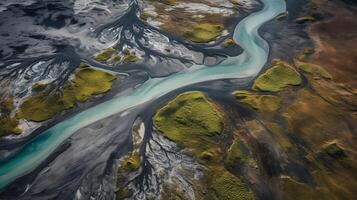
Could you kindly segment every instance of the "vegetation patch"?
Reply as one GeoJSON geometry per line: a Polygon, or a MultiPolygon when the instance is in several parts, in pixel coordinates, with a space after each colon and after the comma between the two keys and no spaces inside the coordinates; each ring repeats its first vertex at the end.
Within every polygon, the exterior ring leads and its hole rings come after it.
{"type": "Polygon", "coordinates": [[[318,78],[331,79],[332,77],[325,69],[320,66],[314,64],[308,63],[303,63],[298,65],[298,68],[302,70],[306,73],[311,75],[315,78],[318,78]]]}
{"type": "Polygon", "coordinates": [[[108,60],[112,58],[112,57],[116,52],[114,48],[108,48],[99,53],[95,56],[95,60],[102,62],[108,61],[108,60]]]}
{"type": "Polygon", "coordinates": [[[224,172],[224,173],[214,179],[212,184],[212,188],[215,192],[219,200],[235,200],[239,199],[240,200],[250,200],[254,199],[254,197],[245,184],[237,177],[228,172],[224,172]]]}
{"type": "Polygon", "coordinates": [[[226,48],[235,44],[234,40],[231,38],[227,38],[229,39],[225,39],[223,42],[223,47],[225,47],[226,48]]]}
{"type": "Polygon", "coordinates": [[[244,153],[241,148],[238,144],[237,141],[233,141],[232,145],[230,147],[227,152],[225,163],[228,167],[233,168],[234,168],[238,167],[246,162],[247,158],[244,154],[244,153]]]}
{"type": "Polygon", "coordinates": [[[300,74],[292,67],[286,63],[282,61],[278,60],[274,60],[272,63],[272,67],[270,68],[258,77],[255,81],[253,87],[254,89],[258,89],[262,91],[266,91],[277,92],[282,90],[288,86],[291,85],[300,85],[302,80],[301,79],[300,74]]]}
{"type": "Polygon", "coordinates": [[[271,95],[259,95],[246,91],[235,91],[233,94],[238,101],[247,105],[256,110],[267,112],[272,112],[278,110],[280,107],[280,100],[278,97],[271,95]]]}
{"type": "Polygon", "coordinates": [[[46,120],[51,118],[56,114],[64,110],[65,108],[64,104],[60,101],[61,97],[59,94],[53,94],[49,92],[45,92],[34,96],[32,96],[25,99],[20,106],[18,111],[17,112],[17,117],[32,121],[38,122],[46,120]]]}
{"type": "Polygon", "coordinates": [[[15,134],[16,135],[21,133],[21,130],[19,126],[19,121],[15,117],[11,116],[11,113],[14,108],[14,105],[13,98],[7,98],[0,102],[0,137],[8,135],[15,134]]]}
{"type": "Polygon", "coordinates": [[[196,157],[200,157],[201,153],[210,150],[216,143],[216,137],[222,133],[223,129],[223,117],[215,105],[209,102],[205,96],[200,92],[187,92],[178,96],[157,112],[154,117],[154,122],[155,128],[167,138],[190,149],[192,149],[196,157]]]}
{"type": "Polygon", "coordinates": [[[112,81],[116,79],[116,77],[109,73],[91,68],[85,68],[76,71],[73,78],[64,86],[62,94],[62,98],[63,102],[67,108],[72,107],[76,101],[83,102],[87,100],[90,96],[99,94],[104,93],[110,90],[112,86],[112,81]]]}
{"type": "Polygon", "coordinates": [[[124,158],[122,163],[121,164],[123,170],[128,171],[137,171],[140,167],[141,160],[140,159],[140,155],[137,153],[131,153],[124,158]]]}
{"type": "Polygon", "coordinates": [[[19,107],[16,117],[38,122],[50,119],[56,114],[66,109],[72,108],[76,102],[83,102],[87,100],[90,96],[99,94],[104,93],[111,89],[112,85],[112,81],[117,78],[115,76],[103,71],[98,70],[87,67],[84,67],[77,69],[75,73],[71,79],[63,86],[62,91],[58,93],[52,90],[47,90],[39,93],[33,96],[26,98],[19,107]]]}
{"type": "Polygon", "coordinates": [[[219,24],[203,23],[196,23],[195,25],[194,23],[184,35],[185,38],[189,40],[194,42],[203,43],[212,41],[216,40],[217,37],[220,36],[224,28],[223,26],[219,24]]]}

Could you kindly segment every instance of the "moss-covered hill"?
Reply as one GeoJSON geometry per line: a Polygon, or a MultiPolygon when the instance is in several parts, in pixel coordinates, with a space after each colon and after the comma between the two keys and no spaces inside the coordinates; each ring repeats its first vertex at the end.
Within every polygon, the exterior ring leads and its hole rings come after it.
{"type": "Polygon", "coordinates": [[[238,176],[233,174],[226,165],[236,165],[235,161],[240,158],[242,162],[245,158],[244,154],[240,152],[239,147],[233,143],[231,148],[221,146],[221,143],[229,136],[224,130],[224,115],[215,103],[211,102],[202,92],[188,92],[180,95],[169,102],[165,106],[158,110],[154,117],[154,125],[157,131],[162,134],[167,138],[179,144],[183,148],[192,153],[202,165],[206,166],[205,175],[192,186],[195,188],[195,194],[198,199],[220,199],[224,200],[239,199],[254,199],[253,194],[246,183],[238,176]],[[227,161],[224,160],[227,156],[227,161]]]}

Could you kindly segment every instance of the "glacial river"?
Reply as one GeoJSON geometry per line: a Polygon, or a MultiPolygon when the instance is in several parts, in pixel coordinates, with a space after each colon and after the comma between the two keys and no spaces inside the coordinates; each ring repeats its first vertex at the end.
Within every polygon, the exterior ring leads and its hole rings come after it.
{"type": "Polygon", "coordinates": [[[285,0],[260,0],[264,5],[263,9],[250,15],[241,21],[234,30],[234,41],[244,49],[243,53],[238,56],[228,58],[223,62],[215,66],[208,66],[196,65],[184,71],[162,78],[154,78],[149,80],[125,96],[119,96],[79,113],[72,117],[63,121],[48,129],[31,140],[18,152],[7,159],[0,162],[0,190],[18,178],[32,171],[38,166],[68,138],[78,130],[99,120],[147,102],[152,101],[170,92],[182,87],[202,82],[214,80],[250,77],[256,76],[260,71],[268,59],[269,47],[266,41],[262,39],[258,33],[258,29],[265,23],[286,10],[285,0]]]}

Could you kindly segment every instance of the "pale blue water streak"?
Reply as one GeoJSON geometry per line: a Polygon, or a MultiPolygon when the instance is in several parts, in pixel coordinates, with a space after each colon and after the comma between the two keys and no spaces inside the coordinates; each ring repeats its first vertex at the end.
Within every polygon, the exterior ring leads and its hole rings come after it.
{"type": "Polygon", "coordinates": [[[245,51],[239,56],[229,58],[222,63],[213,67],[199,66],[197,65],[188,70],[177,73],[167,77],[151,79],[147,81],[142,85],[125,96],[119,96],[82,112],[50,128],[28,142],[22,150],[7,160],[0,162],[0,188],[3,188],[16,179],[32,171],[46,159],[63,141],[71,136],[75,131],[96,121],[141,104],[150,101],[154,100],[176,89],[193,84],[211,80],[227,79],[249,77],[257,75],[266,62],[268,57],[269,49],[267,42],[260,37],[257,31],[262,24],[268,21],[286,10],[285,0],[261,0],[265,7],[260,11],[252,14],[241,21],[237,26],[234,33],[234,39],[245,51]]]}

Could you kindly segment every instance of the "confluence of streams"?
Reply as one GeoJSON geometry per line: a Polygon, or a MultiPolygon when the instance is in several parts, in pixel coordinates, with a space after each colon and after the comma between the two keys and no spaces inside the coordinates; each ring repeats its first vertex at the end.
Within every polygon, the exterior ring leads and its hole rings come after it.
{"type": "Polygon", "coordinates": [[[236,43],[240,45],[244,50],[239,56],[229,58],[220,64],[208,67],[201,65],[196,65],[187,70],[166,77],[150,79],[140,86],[125,96],[119,96],[81,112],[74,116],[59,123],[43,132],[31,140],[18,152],[7,159],[0,162],[0,190],[18,178],[32,171],[44,161],[63,142],[78,130],[96,121],[139,105],[156,99],[170,92],[182,87],[202,82],[213,80],[241,78],[256,76],[267,61],[269,51],[269,47],[266,41],[259,36],[258,31],[260,26],[286,10],[286,5],[284,0],[260,0],[264,4],[264,8],[258,12],[253,13],[244,19],[236,26],[233,37],[236,43]]]}

